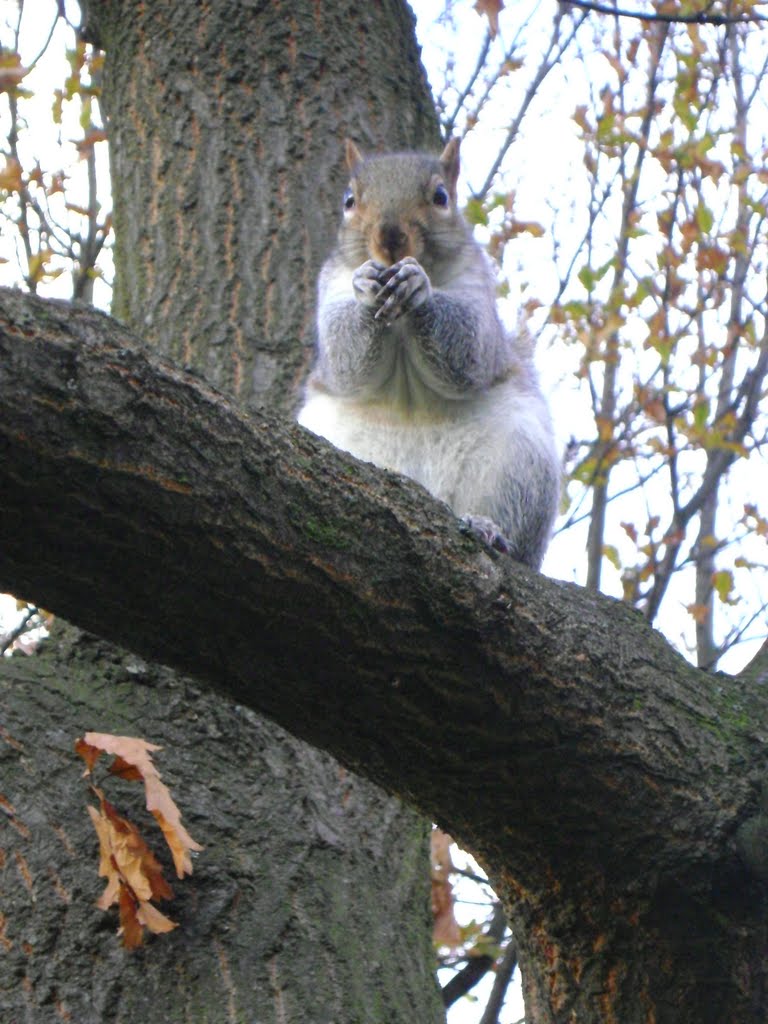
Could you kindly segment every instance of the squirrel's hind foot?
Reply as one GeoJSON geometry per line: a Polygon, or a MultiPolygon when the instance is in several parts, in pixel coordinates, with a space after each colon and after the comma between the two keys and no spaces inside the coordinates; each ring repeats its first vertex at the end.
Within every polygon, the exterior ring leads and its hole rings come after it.
{"type": "Polygon", "coordinates": [[[510,545],[508,540],[494,521],[487,517],[474,515],[463,515],[460,520],[464,525],[465,530],[471,532],[483,542],[487,547],[505,554],[510,553],[510,545]]]}

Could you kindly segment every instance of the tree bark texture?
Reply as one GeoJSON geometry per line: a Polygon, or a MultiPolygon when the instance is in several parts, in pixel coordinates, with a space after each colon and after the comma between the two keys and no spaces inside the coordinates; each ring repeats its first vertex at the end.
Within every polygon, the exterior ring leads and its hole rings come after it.
{"type": "Polygon", "coordinates": [[[425,1013],[437,993],[426,940],[428,908],[422,820],[369,785],[363,786],[328,756],[308,748],[244,707],[79,631],[60,628],[38,657],[4,659],[0,683],[0,791],[7,802],[0,839],[1,936],[0,1019],[6,1024],[102,1024],[106,1021],[306,1021],[324,1022],[411,1021],[414,1005],[425,1013]],[[160,906],[180,927],[134,952],[124,950],[116,937],[117,915],[94,907],[105,881],[97,877],[98,847],[85,807],[93,802],[72,747],[75,738],[87,729],[162,738],[164,749],[154,759],[182,809],[185,825],[205,846],[189,879],[177,882],[152,819],[144,812],[142,788],[111,778],[98,779],[119,812],[134,821],[162,860],[175,894],[174,902],[160,906]],[[400,906],[421,908],[421,926],[407,932],[409,916],[397,913],[400,906]]]}
{"type": "Polygon", "coordinates": [[[540,576],[480,548],[447,511],[411,482],[370,468],[272,416],[246,417],[210,387],[135,347],[127,333],[101,315],[5,293],[0,322],[0,487],[7,502],[0,524],[0,584],[132,649],[203,678],[416,805],[482,858],[507,905],[525,969],[527,1013],[533,1023],[708,1024],[764,1021],[766,1009],[766,906],[768,806],[766,791],[766,676],[763,662],[739,680],[707,674],[687,664],[633,611],[619,603],[540,576]]]}
{"type": "Polygon", "coordinates": [[[108,56],[104,77],[104,99],[109,119],[118,273],[112,312],[123,321],[150,335],[161,351],[238,397],[246,407],[278,406],[291,413],[312,352],[315,279],[334,239],[347,172],[343,165],[343,136],[378,147],[439,149],[436,116],[414,37],[412,12],[401,0],[361,5],[350,0],[255,3],[227,0],[194,6],[174,0],[138,4],[131,0],[89,0],[87,26],[108,56]]]}
{"type": "MultiPolygon", "coordinates": [[[[309,360],[315,275],[332,238],[343,185],[342,138],[349,133],[364,142],[416,145],[436,141],[436,123],[406,6],[393,0],[361,10],[350,3],[251,4],[220,0],[201,5],[164,0],[143,4],[119,0],[93,0],[88,5],[89,32],[107,49],[104,99],[109,122],[116,231],[115,313],[150,345],[216,383],[243,406],[279,408],[284,417],[296,403],[296,387],[309,360]]],[[[190,812],[204,816],[211,834],[201,866],[198,914],[213,924],[200,936],[155,943],[141,970],[116,950],[113,936],[92,933],[93,910],[67,910],[69,926],[80,932],[78,956],[90,963],[92,978],[65,972],[72,950],[63,934],[53,960],[41,953],[14,976],[9,1005],[35,1023],[59,1019],[59,1004],[77,1020],[89,1021],[77,991],[109,991],[90,1020],[317,1020],[333,1022],[439,1020],[442,1014],[431,970],[425,890],[416,883],[416,861],[427,883],[426,823],[405,810],[398,832],[394,800],[280,731],[245,720],[233,701],[220,692],[199,715],[229,722],[218,726],[241,757],[243,777],[227,776],[232,808],[225,839],[198,799],[197,764],[184,757],[176,769],[180,788],[196,793],[190,812]],[[262,782],[258,812],[270,825],[255,833],[251,817],[253,772],[262,782]],[[223,845],[232,853],[209,878],[205,858],[223,845]],[[339,817],[321,854],[315,837],[324,832],[330,807],[339,817]],[[275,822],[300,823],[289,851],[275,822]],[[237,894],[237,913],[221,910],[230,891],[247,892],[247,910],[237,894]],[[400,866],[414,874],[413,887],[396,880],[400,866]],[[345,916],[345,899],[353,891],[358,905],[345,916]],[[156,993],[161,977],[173,978],[162,998],[156,993]],[[111,960],[96,954],[106,938],[111,960]]],[[[184,747],[184,730],[155,710],[144,719],[146,686],[122,691],[120,715],[114,707],[111,664],[125,655],[99,644],[107,663],[92,662],[93,684],[85,722],[72,706],[66,743],[98,721],[103,731],[121,731],[122,724],[168,747],[184,747]]],[[[64,716],[64,696],[59,691],[18,714],[25,766],[64,716]]],[[[13,932],[14,952],[37,948],[30,935],[55,933],[62,919],[15,887],[14,920],[24,922],[24,936],[13,932]]],[[[46,818],[48,830],[65,818],[72,849],[93,848],[91,830],[77,793],[74,808],[53,799],[46,808],[67,808],[66,816],[46,818]]],[[[157,707],[178,708],[186,682],[148,667],[157,707]]],[[[19,850],[36,881],[48,871],[48,847],[33,833],[31,849],[19,850]]],[[[151,594],[141,586],[116,598],[119,605],[139,602],[147,631],[155,631],[151,594]]],[[[35,793],[44,790],[45,762],[29,767],[35,793]]],[[[78,578],[97,580],[84,547],[78,578]]],[[[185,573],[196,578],[196,555],[189,550],[185,573]]],[[[226,642],[205,629],[210,651],[226,642]]],[[[22,820],[40,813],[24,798],[22,820]]],[[[35,547],[45,563],[51,553],[39,537],[35,547]]],[[[235,580],[221,581],[224,606],[235,580]]],[[[34,692],[44,694],[49,683],[43,676],[34,692]]]]}

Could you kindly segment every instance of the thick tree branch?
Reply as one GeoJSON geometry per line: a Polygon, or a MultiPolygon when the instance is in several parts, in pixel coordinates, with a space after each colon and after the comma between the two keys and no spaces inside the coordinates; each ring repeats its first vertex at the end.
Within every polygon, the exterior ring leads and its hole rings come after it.
{"type": "Polygon", "coordinates": [[[757,653],[744,670],[744,677],[761,685],[765,685],[768,680],[768,641],[766,639],[757,653]]]}
{"type": "Polygon", "coordinates": [[[737,830],[756,805],[766,757],[761,732],[768,719],[764,697],[740,690],[737,716],[727,686],[686,664],[637,614],[621,604],[545,578],[479,548],[444,507],[409,482],[362,465],[297,427],[266,418],[249,419],[205,383],[142,351],[117,323],[96,312],[0,291],[0,585],[131,649],[208,680],[422,808],[495,867],[514,862],[516,879],[531,881],[555,869],[581,886],[586,871],[631,878],[651,867],[656,876],[674,864],[676,874],[738,855],[737,830]]]}

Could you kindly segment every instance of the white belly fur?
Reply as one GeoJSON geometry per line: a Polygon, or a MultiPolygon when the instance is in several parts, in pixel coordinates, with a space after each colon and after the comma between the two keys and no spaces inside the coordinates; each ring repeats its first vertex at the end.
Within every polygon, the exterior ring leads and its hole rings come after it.
{"type": "Polygon", "coordinates": [[[434,495],[448,503],[456,515],[470,514],[494,516],[503,479],[529,477],[531,464],[551,449],[551,430],[548,412],[541,396],[526,390],[522,394],[515,379],[510,379],[471,399],[440,403],[443,410],[439,415],[426,410],[402,410],[393,405],[311,392],[298,417],[299,423],[360,459],[403,474],[421,483],[434,495]]]}

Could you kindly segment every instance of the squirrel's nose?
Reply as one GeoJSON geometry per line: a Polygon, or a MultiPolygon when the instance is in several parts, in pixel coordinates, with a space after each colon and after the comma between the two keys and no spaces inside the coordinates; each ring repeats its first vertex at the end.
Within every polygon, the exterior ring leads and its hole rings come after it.
{"type": "Polygon", "coordinates": [[[408,236],[398,224],[385,224],[381,226],[379,233],[379,245],[382,250],[389,255],[392,265],[407,255],[408,241],[408,236]]]}

